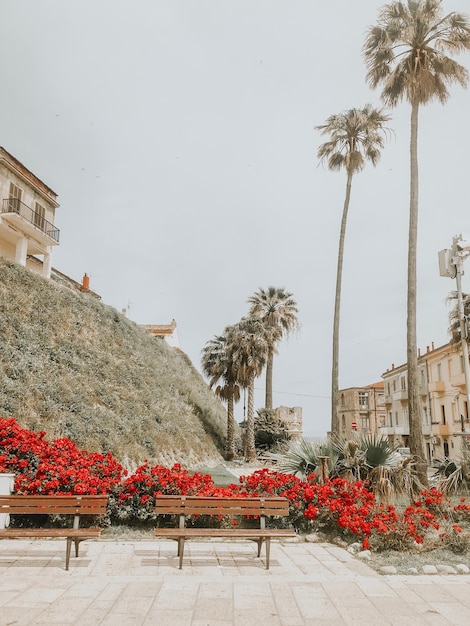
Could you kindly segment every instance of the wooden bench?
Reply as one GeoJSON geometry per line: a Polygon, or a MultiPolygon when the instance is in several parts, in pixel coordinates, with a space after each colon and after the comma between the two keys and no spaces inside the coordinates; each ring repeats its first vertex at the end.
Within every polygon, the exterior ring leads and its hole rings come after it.
{"type": "Polygon", "coordinates": [[[0,530],[0,539],[9,538],[66,538],[66,552],[65,569],[69,570],[69,564],[72,541],[75,545],[75,554],[78,558],[79,542],[86,539],[99,537],[102,528],[80,528],[80,515],[103,515],[106,511],[108,496],[98,495],[45,496],[39,495],[0,495],[0,513],[10,515],[62,515],[73,516],[73,526],[66,528],[23,528],[9,527],[0,530]]]}
{"type": "Polygon", "coordinates": [[[254,540],[258,543],[258,558],[264,541],[266,545],[266,569],[269,569],[270,549],[270,538],[291,538],[296,536],[294,529],[282,529],[266,528],[266,517],[271,516],[286,516],[289,512],[289,502],[286,498],[274,497],[235,498],[231,497],[209,497],[166,495],[155,495],[155,511],[157,515],[179,515],[179,523],[178,527],[155,529],[155,536],[172,538],[178,541],[179,570],[182,567],[185,539],[194,538],[244,538],[254,540]],[[188,515],[236,516],[257,516],[259,520],[259,528],[243,528],[239,526],[231,526],[230,528],[186,527],[186,519],[188,515]]]}

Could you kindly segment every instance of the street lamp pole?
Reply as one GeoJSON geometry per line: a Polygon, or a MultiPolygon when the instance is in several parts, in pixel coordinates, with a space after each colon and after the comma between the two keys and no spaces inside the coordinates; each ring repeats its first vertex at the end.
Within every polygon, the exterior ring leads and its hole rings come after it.
{"type": "MultiPolygon", "coordinates": [[[[470,368],[468,346],[468,327],[465,314],[462,288],[463,264],[464,260],[470,255],[470,243],[462,241],[462,235],[454,236],[451,250],[443,250],[439,252],[440,275],[456,278],[458,315],[460,327],[461,344],[466,391],[467,413],[464,417],[468,419],[470,407],[470,368]]],[[[464,430],[462,424],[462,431],[464,430]]]]}
{"type": "Polygon", "coordinates": [[[470,369],[468,347],[468,332],[467,321],[465,315],[462,288],[463,263],[465,259],[469,255],[468,251],[459,250],[458,241],[461,240],[457,237],[453,237],[453,249],[454,254],[452,259],[456,269],[456,277],[458,310],[460,326],[464,373],[466,386],[467,414],[463,417],[468,418],[468,412],[470,409],[470,369]]]}

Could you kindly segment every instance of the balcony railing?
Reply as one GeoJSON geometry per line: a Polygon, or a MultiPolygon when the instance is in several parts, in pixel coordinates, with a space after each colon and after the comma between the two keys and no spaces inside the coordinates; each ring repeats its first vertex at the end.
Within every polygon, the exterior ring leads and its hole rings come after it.
{"type": "Polygon", "coordinates": [[[48,221],[39,213],[35,211],[16,198],[3,199],[2,206],[2,213],[14,213],[20,216],[58,243],[60,232],[53,224],[48,221]]]}

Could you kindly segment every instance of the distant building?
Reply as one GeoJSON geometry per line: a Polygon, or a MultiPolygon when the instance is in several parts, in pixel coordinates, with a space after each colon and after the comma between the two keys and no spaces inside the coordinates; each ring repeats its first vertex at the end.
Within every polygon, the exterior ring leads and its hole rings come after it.
{"type": "Polygon", "coordinates": [[[60,206],[57,202],[57,194],[8,152],[0,146],[0,255],[34,271],[39,272],[46,278],[51,278],[52,247],[59,245],[59,230],[54,226],[55,210],[60,206]],[[41,264],[34,262],[39,257],[41,264]]]}
{"type": "Polygon", "coordinates": [[[364,387],[353,387],[339,390],[337,393],[337,407],[339,418],[339,437],[348,439],[356,433],[360,435],[372,435],[377,434],[379,427],[385,422],[384,384],[382,380],[378,382],[364,387]]]}
{"type": "Polygon", "coordinates": [[[160,337],[164,339],[169,346],[179,348],[179,342],[176,325],[176,321],[173,319],[171,323],[167,325],[163,324],[145,325],[140,325],[144,328],[151,334],[156,337],[160,337]]]}
{"type": "Polygon", "coordinates": [[[285,424],[286,432],[292,440],[299,439],[302,437],[302,407],[286,407],[283,406],[275,408],[275,415],[285,424]]]}

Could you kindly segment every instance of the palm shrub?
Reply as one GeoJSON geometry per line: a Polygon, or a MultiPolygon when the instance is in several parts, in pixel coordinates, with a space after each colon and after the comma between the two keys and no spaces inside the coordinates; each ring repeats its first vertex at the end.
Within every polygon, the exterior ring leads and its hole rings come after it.
{"type": "Polygon", "coordinates": [[[289,435],[287,431],[285,422],[279,417],[273,409],[267,409],[263,408],[256,411],[255,422],[255,445],[258,450],[273,451],[275,448],[289,440],[289,435]]]}
{"type": "Polygon", "coordinates": [[[266,453],[266,458],[276,462],[278,471],[284,473],[291,473],[303,479],[313,473],[320,477],[321,457],[327,457],[327,466],[329,477],[345,479],[349,482],[366,481],[380,502],[389,502],[395,495],[404,494],[410,497],[420,491],[423,487],[419,482],[412,458],[404,459],[393,449],[385,437],[374,435],[365,435],[352,439],[337,439],[324,442],[313,442],[303,439],[290,443],[285,451],[277,453],[266,453]]]}
{"type": "Polygon", "coordinates": [[[336,459],[336,454],[330,442],[313,442],[302,438],[289,443],[285,450],[275,453],[266,453],[265,457],[269,460],[276,462],[276,469],[280,472],[286,474],[293,474],[299,478],[304,479],[312,473],[319,474],[320,466],[320,457],[324,456],[328,457],[328,469],[330,473],[334,466],[336,459]]]}
{"type": "Polygon", "coordinates": [[[468,493],[470,490],[470,446],[464,442],[459,459],[453,460],[446,458],[434,458],[432,464],[435,471],[431,479],[434,486],[440,491],[445,494],[460,492],[464,492],[468,493]]]}

